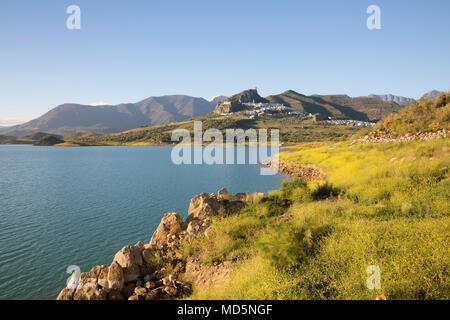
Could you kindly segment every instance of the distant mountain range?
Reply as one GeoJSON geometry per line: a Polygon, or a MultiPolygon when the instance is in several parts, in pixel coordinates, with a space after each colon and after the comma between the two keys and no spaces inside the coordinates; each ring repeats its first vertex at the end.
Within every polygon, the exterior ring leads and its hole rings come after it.
{"type": "Polygon", "coordinates": [[[422,97],[426,98],[430,100],[432,100],[446,93],[447,92],[435,90],[433,90],[424,94],[422,97]]]}
{"type": "Polygon", "coordinates": [[[405,106],[409,105],[412,101],[415,101],[415,99],[406,97],[389,94],[384,94],[380,95],[374,94],[372,94],[367,97],[376,98],[386,102],[394,102],[400,105],[405,106]]]}
{"type": "MultiPolygon", "coordinates": [[[[369,97],[376,98],[386,102],[394,102],[400,105],[407,106],[413,101],[415,101],[415,99],[406,97],[389,94],[372,94],[367,97],[369,97]]],[[[424,94],[422,97],[432,100],[446,93],[446,92],[443,91],[433,90],[424,94]]]]}
{"type": "MultiPolygon", "coordinates": [[[[289,90],[277,95],[272,95],[264,98],[260,96],[255,88],[243,91],[228,98],[224,96],[216,96],[209,100],[183,95],[171,95],[155,97],[150,97],[139,102],[115,105],[100,105],[96,106],[65,103],[58,106],[38,118],[22,124],[9,127],[0,127],[0,135],[7,136],[23,136],[37,132],[42,132],[54,134],[70,134],[88,132],[100,134],[121,132],[143,126],[167,124],[193,118],[212,112],[221,113],[246,109],[242,103],[249,102],[261,102],[278,103],[313,114],[340,119],[348,119],[368,121],[377,121],[399,110],[415,99],[387,94],[353,98],[346,95],[314,95],[308,96],[289,90]]],[[[440,95],[444,92],[434,90],[425,94],[424,97],[431,99],[440,95]]]]}
{"type": "Polygon", "coordinates": [[[63,104],[56,107],[40,117],[20,125],[4,128],[0,128],[0,135],[19,136],[23,136],[37,131],[49,133],[66,134],[70,134],[80,132],[109,133],[120,132],[141,126],[148,125],[157,125],[180,121],[202,115],[210,112],[216,107],[216,102],[211,102],[205,99],[192,97],[184,95],[167,95],[169,96],[151,97],[136,103],[132,103],[106,106],[95,106],[75,104],[63,104]]]}

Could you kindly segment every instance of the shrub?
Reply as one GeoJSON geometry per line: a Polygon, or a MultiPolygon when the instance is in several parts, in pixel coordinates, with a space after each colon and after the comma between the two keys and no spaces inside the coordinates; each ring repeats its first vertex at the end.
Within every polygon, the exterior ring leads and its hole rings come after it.
{"type": "Polygon", "coordinates": [[[311,196],[313,200],[319,200],[331,198],[336,197],[338,196],[340,192],[338,188],[334,187],[331,183],[327,182],[320,184],[318,184],[316,188],[312,191],[311,196]]]}

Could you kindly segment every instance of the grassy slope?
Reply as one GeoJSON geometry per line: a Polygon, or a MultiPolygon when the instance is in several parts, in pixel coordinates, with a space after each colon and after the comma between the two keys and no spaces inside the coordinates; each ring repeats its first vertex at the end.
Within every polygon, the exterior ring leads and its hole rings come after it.
{"type": "MultiPolygon", "coordinates": [[[[211,128],[217,128],[223,132],[227,129],[236,129],[241,128],[245,130],[250,128],[261,129],[269,129],[273,128],[280,129],[280,141],[284,143],[297,143],[309,141],[336,140],[347,138],[357,132],[360,128],[354,127],[339,126],[323,123],[316,123],[302,116],[278,117],[267,117],[256,120],[251,120],[247,117],[239,114],[227,117],[210,114],[195,119],[203,121],[203,130],[211,128]]],[[[141,145],[150,144],[171,143],[171,133],[176,129],[186,129],[193,133],[193,127],[194,119],[179,122],[165,125],[138,128],[118,134],[113,134],[93,136],[87,136],[71,139],[64,139],[74,144],[103,145],[141,145]]]]}
{"type": "Polygon", "coordinates": [[[298,147],[296,152],[282,155],[287,160],[319,165],[327,170],[329,181],[305,185],[299,181],[284,184],[280,191],[272,192],[267,199],[255,199],[237,216],[217,218],[207,238],[201,238],[184,248],[187,255],[197,254],[206,263],[231,259],[238,262],[238,267],[227,284],[213,290],[196,291],[193,298],[246,299],[372,299],[383,293],[390,299],[450,299],[449,267],[450,263],[449,246],[449,199],[450,181],[448,175],[450,140],[446,139],[383,144],[368,144],[344,142],[306,144],[298,147]],[[366,286],[367,275],[366,268],[370,265],[378,265],[381,269],[381,290],[368,290],[366,286]],[[277,217],[287,211],[294,213],[292,220],[281,223],[277,217]],[[295,202],[290,208],[284,209],[278,205],[285,197],[295,202]]]}
{"type": "Polygon", "coordinates": [[[433,100],[430,100],[423,98],[418,101],[413,102],[407,107],[401,110],[398,114],[392,115],[377,124],[375,130],[381,131],[393,136],[399,136],[407,134],[413,134],[419,132],[429,132],[438,131],[443,129],[448,130],[450,129],[450,94],[447,93],[433,100]]]}

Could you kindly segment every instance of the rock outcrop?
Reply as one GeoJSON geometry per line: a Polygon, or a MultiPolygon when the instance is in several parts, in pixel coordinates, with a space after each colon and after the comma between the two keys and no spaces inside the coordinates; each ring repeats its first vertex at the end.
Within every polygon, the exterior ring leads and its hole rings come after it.
{"type": "MultiPolygon", "coordinates": [[[[210,268],[205,272],[201,265],[190,260],[182,255],[182,245],[184,241],[190,241],[194,238],[205,233],[211,223],[213,216],[233,214],[245,206],[246,194],[231,195],[224,187],[217,194],[209,194],[203,193],[194,197],[191,201],[187,218],[184,222],[180,215],[174,212],[170,212],[165,215],[151,238],[150,242],[146,244],[141,241],[133,245],[127,245],[116,253],[110,266],[103,265],[94,267],[88,272],[82,273],[78,280],[74,273],[68,287],[60,291],[57,300],[140,300],[173,299],[190,294],[192,289],[191,282],[178,281],[185,276],[186,264],[191,272],[190,281],[201,284],[210,283],[210,279],[192,279],[192,275],[199,277],[204,277],[220,267],[210,268]]],[[[225,270],[229,271],[229,264],[225,270]]]]}
{"type": "Polygon", "coordinates": [[[213,113],[221,114],[222,113],[227,113],[240,111],[246,109],[245,103],[266,103],[270,102],[266,99],[261,97],[258,93],[256,88],[252,88],[254,89],[249,89],[242,92],[238,94],[232,96],[220,103],[218,103],[213,113]]]}
{"type": "Polygon", "coordinates": [[[284,173],[294,178],[301,178],[305,181],[320,180],[326,179],[326,174],[324,170],[314,165],[310,164],[303,164],[294,162],[290,162],[279,159],[278,164],[273,160],[269,159],[261,162],[261,164],[278,170],[278,172],[284,173]]]}
{"type": "Polygon", "coordinates": [[[443,129],[438,131],[432,132],[421,132],[412,134],[412,133],[401,136],[394,136],[388,132],[381,130],[376,130],[371,132],[366,136],[357,140],[365,143],[370,142],[396,142],[416,140],[429,140],[439,138],[443,138],[447,137],[448,133],[447,129],[443,129]]]}

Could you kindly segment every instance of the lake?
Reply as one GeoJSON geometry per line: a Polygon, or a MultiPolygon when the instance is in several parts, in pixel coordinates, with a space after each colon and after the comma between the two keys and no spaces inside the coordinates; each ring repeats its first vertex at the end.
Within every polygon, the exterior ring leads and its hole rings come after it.
{"type": "Polygon", "coordinates": [[[148,242],[163,215],[174,210],[186,218],[190,199],[201,192],[212,193],[225,186],[231,192],[265,192],[279,188],[285,175],[260,175],[260,165],[176,165],[171,162],[171,147],[35,147],[27,145],[0,145],[0,299],[54,299],[69,277],[66,270],[69,265],[78,265],[84,273],[95,265],[110,264],[115,253],[127,244],[134,244],[140,240],[148,242]]]}

